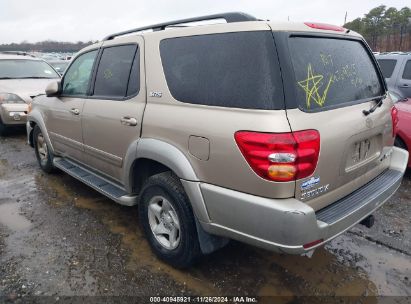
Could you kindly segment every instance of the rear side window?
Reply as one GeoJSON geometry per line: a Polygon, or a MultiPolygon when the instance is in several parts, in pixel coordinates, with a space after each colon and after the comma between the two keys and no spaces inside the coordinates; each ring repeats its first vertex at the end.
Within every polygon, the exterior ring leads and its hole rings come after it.
{"type": "Polygon", "coordinates": [[[397,60],[391,59],[378,59],[378,62],[380,66],[381,71],[384,77],[385,78],[389,78],[391,77],[397,62],[397,60]]]}
{"type": "Polygon", "coordinates": [[[123,98],[126,96],[130,73],[134,57],[136,53],[137,45],[120,45],[122,46],[108,47],[103,50],[97,71],[93,95],[99,96],[119,98],[123,98]]]}
{"type": "Polygon", "coordinates": [[[276,104],[284,105],[283,94],[279,68],[275,51],[272,33],[267,31],[247,32],[228,33],[174,38],[163,40],[160,45],[161,57],[165,75],[170,91],[174,98],[182,102],[213,106],[253,109],[274,109],[276,104]]]}
{"type": "Polygon", "coordinates": [[[411,60],[408,60],[405,66],[402,77],[403,79],[407,79],[411,80],[411,60]]]}
{"type": "Polygon", "coordinates": [[[295,87],[297,92],[297,97],[300,107],[305,110],[309,110],[318,111],[329,108],[334,108],[367,99],[383,95],[383,91],[379,76],[370,56],[361,42],[357,41],[349,40],[325,38],[301,37],[292,37],[289,41],[291,57],[296,79],[295,87]]]}

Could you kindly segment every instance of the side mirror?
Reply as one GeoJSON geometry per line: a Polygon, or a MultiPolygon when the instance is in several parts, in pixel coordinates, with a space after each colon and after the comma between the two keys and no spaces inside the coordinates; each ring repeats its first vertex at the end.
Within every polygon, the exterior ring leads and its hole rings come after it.
{"type": "Polygon", "coordinates": [[[46,95],[47,97],[58,96],[61,92],[61,81],[59,80],[55,81],[54,81],[48,84],[45,90],[46,95]]]}

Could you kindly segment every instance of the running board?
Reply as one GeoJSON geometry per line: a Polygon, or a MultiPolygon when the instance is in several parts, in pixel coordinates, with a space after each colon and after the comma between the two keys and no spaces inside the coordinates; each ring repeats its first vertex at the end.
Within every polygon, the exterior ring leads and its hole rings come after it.
{"type": "Polygon", "coordinates": [[[137,204],[137,196],[130,195],[123,189],[113,184],[92,172],[69,160],[64,158],[54,157],[53,162],[54,166],[86,184],[109,198],[122,205],[132,206],[137,204]]]}

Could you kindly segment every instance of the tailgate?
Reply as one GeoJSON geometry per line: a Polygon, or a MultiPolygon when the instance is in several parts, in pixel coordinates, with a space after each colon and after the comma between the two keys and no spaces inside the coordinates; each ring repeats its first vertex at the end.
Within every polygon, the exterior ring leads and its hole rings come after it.
{"type": "Polygon", "coordinates": [[[316,170],[311,177],[296,181],[296,198],[306,202],[316,210],[320,209],[351,193],[371,180],[384,171],[389,165],[389,155],[393,141],[391,130],[390,102],[388,99],[382,107],[368,117],[364,117],[362,111],[370,108],[373,102],[338,109],[329,112],[307,113],[297,109],[287,111],[289,121],[293,131],[306,129],[307,125],[319,131],[321,143],[320,154],[316,170]]]}
{"type": "MultiPolygon", "coordinates": [[[[321,143],[319,159],[315,172],[309,177],[297,181],[295,196],[318,210],[349,194],[382,173],[389,166],[390,152],[393,144],[391,114],[392,101],[384,97],[385,89],[381,75],[372,56],[366,46],[361,40],[340,38],[301,36],[290,36],[288,42],[295,82],[293,88],[293,103],[297,104],[296,108],[287,110],[287,115],[292,131],[314,129],[319,131],[321,143]],[[380,100],[384,102],[372,113],[367,115],[362,112],[369,110],[380,100]]],[[[286,100],[289,108],[290,100],[286,100]]]]}

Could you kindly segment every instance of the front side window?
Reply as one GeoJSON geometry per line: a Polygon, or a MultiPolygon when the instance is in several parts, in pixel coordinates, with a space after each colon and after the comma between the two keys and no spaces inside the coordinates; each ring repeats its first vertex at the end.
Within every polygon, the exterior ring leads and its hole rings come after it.
{"type": "MultiPolygon", "coordinates": [[[[133,60],[136,54],[137,45],[120,45],[122,46],[109,47],[104,49],[101,58],[97,71],[93,95],[98,96],[121,98],[126,97],[127,91],[133,60]]],[[[136,71],[135,70],[131,81],[135,82],[137,81],[135,75],[136,71]]]]}
{"type": "Polygon", "coordinates": [[[20,59],[4,59],[0,61],[0,79],[31,79],[42,78],[46,79],[53,78],[59,78],[60,76],[45,62],[40,60],[20,59]]]}
{"type": "Polygon", "coordinates": [[[62,95],[75,96],[77,95],[82,96],[86,95],[89,87],[92,71],[95,59],[98,51],[94,50],[87,53],[83,54],[76,58],[67,71],[65,75],[63,80],[62,95]]]}
{"type": "Polygon", "coordinates": [[[411,80],[411,60],[408,60],[405,66],[402,77],[404,79],[411,80]]]}
{"type": "Polygon", "coordinates": [[[299,105],[303,110],[316,111],[339,107],[357,102],[365,101],[384,94],[382,84],[376,68],[373,63],[372,59],[360,41],[329,38],[297,37],[289,38],[290,53],[296,80],[295,88],[299,105]]]}
{"type": "Polygon", "coordinates": [[[280,71],[276,54],[272,33],[267,31],[258,31],[256,32],[244,32],[213,34],[196,36],[172,38],[161,41],[160,46],[161,57],[166,80],[171,93],[176,100],[188,103],[213,106],[252,109],[273,109],[279,104],[284,104],[280,71]]]}
{"type": "Polygon", "coordinates": [[[392,75],[397,62],[397,60],[393,59],[378,59],[378,62],[380,66],[381,71],[385,79],[386,78],[390,78],[392,75]]]}

